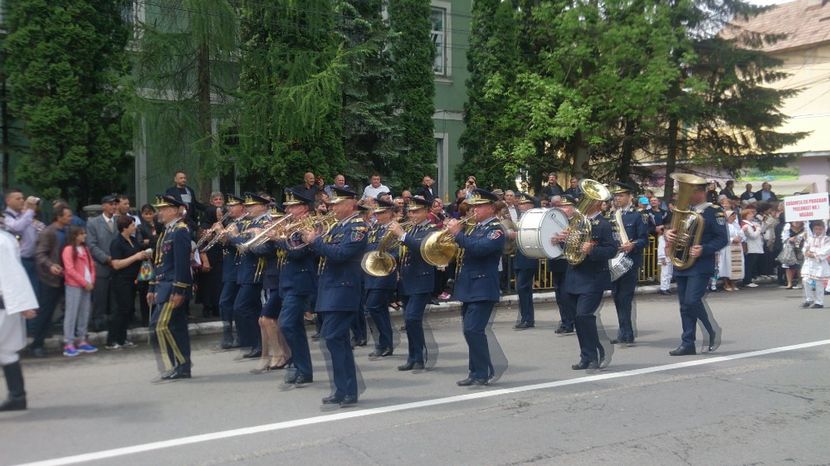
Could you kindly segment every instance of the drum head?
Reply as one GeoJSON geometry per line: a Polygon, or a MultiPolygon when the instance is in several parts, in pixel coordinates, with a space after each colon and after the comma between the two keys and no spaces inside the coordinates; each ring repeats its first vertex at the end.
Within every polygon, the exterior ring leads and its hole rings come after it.
{"type": "Polygon", "coordinates": [[[551,238],[568,227],[568,219],[564,212],[557,208],[544,209],[537,208],[529,210],[522,215],[519,228],[518,244],[523,254],[528,257],[552,259],[561,256],[563,252],[560,246],[551,243],[551,238]]]}
{"type": "Polygon", "coordinates": [[[550,208],[546,213],[545,218],[542,223],[540,231],[541,241],[541,245],[547,257],[552,259],[560,256],[564,253],[562,249],[558,244],[552,245],[551,238],[556,235],[567,229],[569,224],[567,216],[563,211],[557,208],[550,208]]]}

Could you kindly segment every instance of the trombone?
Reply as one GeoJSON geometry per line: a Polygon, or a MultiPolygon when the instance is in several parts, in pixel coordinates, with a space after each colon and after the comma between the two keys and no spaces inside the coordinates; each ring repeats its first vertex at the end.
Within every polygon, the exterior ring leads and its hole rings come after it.
{"type": "Polygon", "coordinates": [[[270,232],[292,217],[292,214],[288,214],[273,221],[250,239],[243,243],[237,246],[237,248],[240,254],[244,254],[250,249],[260,246],[272,239],[270,232]]]}
{"type": "MultiPolygon", "coordinates": [[[[196,249],[201,251],[209,249],[215,244],[211,242],[214,237],[220,230],[216,228],[216,224],[209,229],[210,230],[205,231],[196,244],[196,249]],[[202,247],[206,242],[210,245],[202,250],[202,247]]],[[[230,215],[230,211],[227,211],[217,223],[222,224],[228,219],[230,215]]]]}
{"type": "Polygon", "coordinates": [[[287,242],[287,248],[290,250],[297,250],[309,246],[300,238],[295,238],[296,234],[306,230],[318,230],[320,237],[328,234],[337,222],[334,212],[329,212],[323,215],[309,216],[285,226],[283,232],[287,242]]]}

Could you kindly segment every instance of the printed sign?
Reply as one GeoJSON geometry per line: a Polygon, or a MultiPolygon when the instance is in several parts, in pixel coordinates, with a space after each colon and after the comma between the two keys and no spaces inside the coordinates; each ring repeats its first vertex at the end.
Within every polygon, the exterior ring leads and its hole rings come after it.
{"type": "Polygon", "coordinates": [[[788,197],[784,200],[785,210],[785,216],[787,221],[796,221],[825,220],[830,218],[830,204],[828,204],[828,192],[793,196],[788,197]]]}

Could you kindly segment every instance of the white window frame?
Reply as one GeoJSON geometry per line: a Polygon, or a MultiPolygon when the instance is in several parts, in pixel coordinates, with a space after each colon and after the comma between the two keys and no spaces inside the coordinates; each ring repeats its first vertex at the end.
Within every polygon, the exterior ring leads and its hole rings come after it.
{"type": "MultiPolygon", "coordinates": [[[[433,64],[433,69],[435,76],[448,77],[452,75],[452,20],[451,3],[443,1],[431,1],[430,23],[431,23],[432,13],[437,10],[443,10],[444,18],[443,24],[444,28],[442,32],[443,40],[443,70],[436,70],[433,64]]],[[[433,42],[435,42],[434,36],[435,34],[431,26],[431,34],[433,38],[433,42]]]]}
{"type": "Polygon", "coordinates": [[[449,147],[450,137],[449,133],[434,132],[434,137],[436,148],[436,175],[435,184],[436,186],[435,193],[443,199],[453,200],[454,196],[449,198],[449,182],[448,178],[449,172],[449,147]],[[440,153],[438,151],[438,141],[441,140],[440,153]]]}

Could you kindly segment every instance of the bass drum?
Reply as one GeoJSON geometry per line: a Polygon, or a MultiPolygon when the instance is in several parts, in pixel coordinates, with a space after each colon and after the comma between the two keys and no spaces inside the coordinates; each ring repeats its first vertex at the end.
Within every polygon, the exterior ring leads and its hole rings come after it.
{"type": "Polygon", "coordinates": [[[535,208],[524,212],[520,218],[517,235],[518,247],[522,254],[528,257],[540,259],[544,258],[553,259],[563,255],[563,249],[557,244],[552,244],[551,238],[568,228],[569,221],[566,214],[558,208],[535,208]]]}

